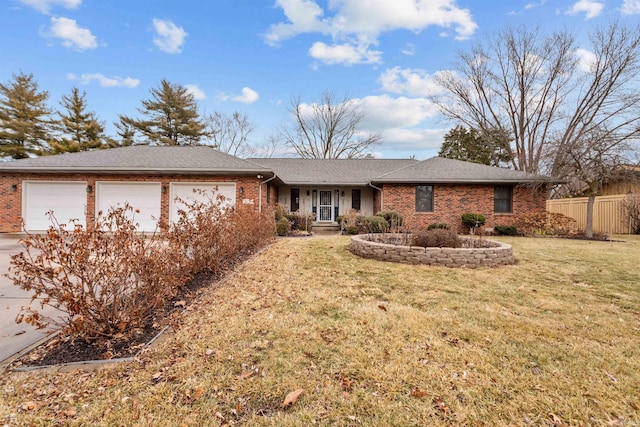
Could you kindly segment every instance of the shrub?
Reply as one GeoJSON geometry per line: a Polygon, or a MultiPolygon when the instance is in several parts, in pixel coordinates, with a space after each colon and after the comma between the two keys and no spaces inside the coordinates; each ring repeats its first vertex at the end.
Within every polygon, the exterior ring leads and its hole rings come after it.
{"type": "Polygon", "coordinates": [[[307,214],[296,212],[297,213],[286,214],[285,216],[291,224],[291,231],[303,231],[312,232],[313,226],[313,222],[315,219],[315,214],[307,214]]]}
{"type": "Polygon", "coordinates": [[[487,220],[482,214],[466,213],[462,215],[462,223],[463,225],[472,229],[483,226],[487,220]]]}
{"type": "Polygon", "coordinates": [[[433,223],[428,225],[427,230],[440,229],[450,230],[450,226],[448,224],[444,223],[433,223]]]}
{"type": "Polygon", "coordinates": [[[350,209],[342,215],[336,218],[336,220],[340,225],[342,230],[343,230],[349,234],[358,234],[362,232],[367,232],[364,226],[365,222],[365,218],[358,211],[353,209],[350,209]]]}
{"type": "Polygon", "coordinates": [[[278,221],[286,215],[287,209],[285,205],[281,204],[277,204],[275,209],[274,212],[274,217],[275,221],[278,221]]]}
{"type": "Polygon", "coordinates": [[[456,233],[449,230],[440,228],[414,234],[412,240],[412,246],[429,247],[439,247],[460,248],[462,245],[462,241],[456,233]]]}
{"type": "Polygon", "coordinates": [[[104,216],[101,212],[97,217],[93,228],[86,229],[72,220],[73,231],[66,230],[64,224],[58,224],[53,214],[49,213],[52,225],[45,235],[26,234],[22,242],[24,251],[11,257],[9,276],[14,284],[25,290],[34,292],[31,303],[40,298],[41,309],[46,305],[55,308],[64,315],[53,318],[42,317],[37,309],[24,308],[15,321],[29,323],[39,328],[51,324],[74,336],[89,340],[119,336],[130,336],[135,330],[144,326],[158,308],[164,305],[189,278],[182,270],[185,263],[182,253],[169,250],[156,233],[148,238],[137,232],[133,218],[133,209],[127,205],[122,208],[112,208],[104,216]]]}
{"type": "Polygon", "coordinates": [[[513,226],[507,226],[495,225],[494,230],[497,234],[502,235],[512,236],[517,235],[517,227],[513,226]]]}
{"type": "Polygon", "coordinates": [[[279,219],[281,220],[276,221],[276,234],[279,236],[287,236],[291,230],[291,222],[285,217],[283,217],[279,219]]]}
{"type": "Polygon", "coordinates": [[[640,234],[640,194],[628,194],[622,202],[620,207],[621,215],[624,221],[629,227],[629,232],[635,234],[640,234]]]}
{"type": "Polygon", "coordinates": [[[384,217],[378,216],[369,216],[364,218],[364,227],[367,233],[384,233],[389,230],[389,226],[387,222],[384,217]]]}
{"type": "Polygon", "coordinates": [[[394,229],[403,226],[403,217],[399,212],[395,211],[380,211],[374,215],[385,219],[388,225],[388,229],[394,229]]]}
{"type": "Polygon", "coordinates": [[[559,213],[547,212],[533,213],[516,215],[514,221],[514,225],[519,230],[523,232],[527,235],[556,235],[563,236],[574,235],[578,232],[576,220],[559,213]]]}

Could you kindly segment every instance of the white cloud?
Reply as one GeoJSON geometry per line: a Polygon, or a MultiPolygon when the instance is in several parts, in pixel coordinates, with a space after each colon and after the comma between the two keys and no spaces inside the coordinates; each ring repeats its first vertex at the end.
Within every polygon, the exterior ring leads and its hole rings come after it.
{"type": "Polygon", "coordinates": [[[432,128],[396,128],[386,129],[383,134],[385,148],[392,149],[395,151],[414,151],[419,152],[428,149],[439,148],[443,142],[444,136],[448,131],[447,129],[440,129],[432,128]]]}
{"type": "Polygon", "coordinates": [[[174,54],[181,53],[183,44],[188,33],[183,28],[178,26],[171,21],[154,18],[152,22],[156,36],[153,40],[154,44],[162,51],[167,53],[174,54]]]}
{"type": "Polygon", "coordinates": [[[578,59],[578,66],[582,71],[587,72],[591,72],[592,68],[596,61],[596,57],[594,53],[590,51],[583,49],[577,49],[575,54],[578,59]]]}
{"type": "Polygon", "coordinates": [[[410,96],[423,97],[440,92],[440,88],[436,83],[433,76],[428,74],[425,70],[417,69],[403,69],[399,67],[394,67],[383,72],[378,81],[381,85],[381,90],[385,92],[408,95],[410,96]]]}
{"type": "Polygon", "coordinates": [[[240,95],[236,96],[231,99],[234,101],[239,102],[247,104],[251,104],[255,102],[259,99],[259,93],[248,87],[243,87],[240,95]]]}
{"type": "Polygon", "coordinates": [[[328,64],[342,64],[346,65],[363,64],[380,63],[382,52],[368,49],[367,45],[355,46],[348,44],[342,44],[329,46],[321,42],[315,42],[309,50],[310,56],[318,60],[328,64]]]}
{"type": "Polygon", "coordinates": [[[187,93],[191,94],[195,100],[202,100],[206,99],[206,95],[204,91],[196,85],[194,84],[188,84],[184,86],[186,87],[187,93]]]}
{"type": "Polygon", "coordinates": [[[59,6],[68,9],[74,9],[78,7],[82,2],[82,0],[17,0],[21,3],[38,11],[42,13],[48,14],[53,6],[59,6]]]}
{"type": "Polygon", "coordinates": [[[80,51],[89,49],[93,49],[97,47],[97,43],[96,38],[89,29],[79,27],[75,20],[63,17],[52,17],[51,19],[50,36],[62,40],[63,46],[80,51]]]}
{"type": "Polygon", "coordinates": [[[592,0],[580,0],[574,4],[565,14],[574,15],[581,13],[585,13],[585,18],[586,20],[594,18],[600,15],[604,7],[604,3],[600,1],[592,0]]]}
{"type": "Polygon", "coordinates": [[[401,53],[408,56],[414,56],[416,52],[416,45],[408,42],[405,48],[401,50],[401,53]]]}
{"type": "Polygon", "coordinates": [[[524,8],[526,10],[530,10],[540,6],[543,6],[546,2],[546,0],[541,0],[538,2],[532,2],[525,5],[524,8]]]}
{"type": "Polygon", "coordinates": [[[380,128],[380,129],[417,126],[425,120],[433,117],[438,113],[438,109],[435,105],[425,98],[392,97],[387,95],[382,95],[378,96],[370,96],[354,100],[364,114],[363,124],[368,128],[373,129],[380,128]]]}
{"type": "Polygon", "coordinates": [[[265,36],[266,43],[275,46],[286,40],[301,34],[311,34],[316,33],[332,37],[332,46],[322,42],[316,42],[308,52],[316,58],[332,64],[379,63],[382,52],[369,50],[368,46],[377,45],[380,34],[398,30],[406,30],[418,32],[432,26],[453,30],[456,34],[455,38],[461,40],[470,38],[478,27],[468,9],[459,8],[454,0],[425,1],[421,0],[337,0],[329,1],[326,11],[315,0],[276,0],[276,6],[282,8],[288,22],[281,22],[271,26],[265,36]]]}
{"type": "Polygon", "coordinates": [[[621,12],[626,15],[640,14],[640,0],[624,0],[622,4],[621,12]]]}
{"type": "Polygon", "coordinates": [[[101,87],[119,87],[134,88],[138,86],[141,80],[129,77],[123,78],[116,76],[109,78],[100,73],[94,73],[82,74],[78,76],[70,72],[67,76],[67,80],[78,81],[84,85],[90,84],[93,81],[97,81],[101,87]]]}

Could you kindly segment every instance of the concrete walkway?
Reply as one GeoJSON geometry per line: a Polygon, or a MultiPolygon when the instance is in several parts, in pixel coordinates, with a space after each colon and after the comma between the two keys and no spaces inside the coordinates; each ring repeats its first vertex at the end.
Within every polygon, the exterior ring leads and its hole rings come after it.
{"type": "MultiPolygon", "coordinates": [[[[28,324],[23,323],[19,324],[14,322],[22,306],[29,306],[32,294],[24,291],[14,285],[10,279],[4,275],[8,272],[11,255],[21,252],[22,248],[18,241],[20,236],[4,236],[0,237],[0,373],[4,365],[8,362],[17,354],[49,335],[46,330],[38,330],[28,324]]],[[[55,310],[48,308],[42,312],[52,314],[55,310]]],[[[38,302],[34,302],[34,308],[40,309],[38,302]]]]}

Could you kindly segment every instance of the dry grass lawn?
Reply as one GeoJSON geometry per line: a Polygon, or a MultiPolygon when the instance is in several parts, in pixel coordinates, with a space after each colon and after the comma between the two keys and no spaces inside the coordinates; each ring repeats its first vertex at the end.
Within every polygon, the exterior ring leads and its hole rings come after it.
{"type": "Polygon", "coordinates": [[[360,259],[347,252],[348,237],[279,240],[228,281],[209,291],[186,313],[175,334],[133,362],[94,372],[48,373],[6,373],[0,380],[0,423],[11,425],[48,425],[56,423],[76,425],[256,425],[285,426],[328,425],[402,426],[449,425],[640,425],[640,238],[624,236],[624,242],[594,242],[553,239],[502,238],[513,246],[519,264],[495,269],[453,269],[393,264],[360,259]],[[302,388],[303,392],[292,406],[281,408],[286,395],[302,388]]]}

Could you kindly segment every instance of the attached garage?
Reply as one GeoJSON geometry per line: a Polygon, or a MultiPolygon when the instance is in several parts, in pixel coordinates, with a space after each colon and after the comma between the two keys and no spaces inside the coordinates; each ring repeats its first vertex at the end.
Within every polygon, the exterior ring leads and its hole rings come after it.
{"type": "Polygon", "coordinates": [[[169,219],[172,223],[178,219],[178,211],[185,205],[180,200],[188,202],[195,201],[207,202],[211,196],[216,197],[220,195],[225,196],[225,202],[234,207],[236,203],[236,187],[235,183],[226,182],[222,183],[201,183],[193,182],[191,183],[181,182],[179,183],[171,183],[170,198],[170,215],[169,219]]]}
{"type": "Polygon", "coordinates": [[[69,181],[58,182],[48,181],[23,181],[22,216],[27,231],[47,231],[51,223],[48,212],[52,211],[58,223],[67,225],[70,219],[77,219],[79,225],[86,226],[87,182],[69,181]]]}
{"type": "Polygon", "coordinates": [[[134,214],[134,221],[139,224],[138,231],[149,232],[156,231],[158,221],[161,216],[161,183],[157,182],[96,182],[96,215],[100,212],[106,213],[112,207],[123,207],[127,202],[136,212],[134,214]]]}

